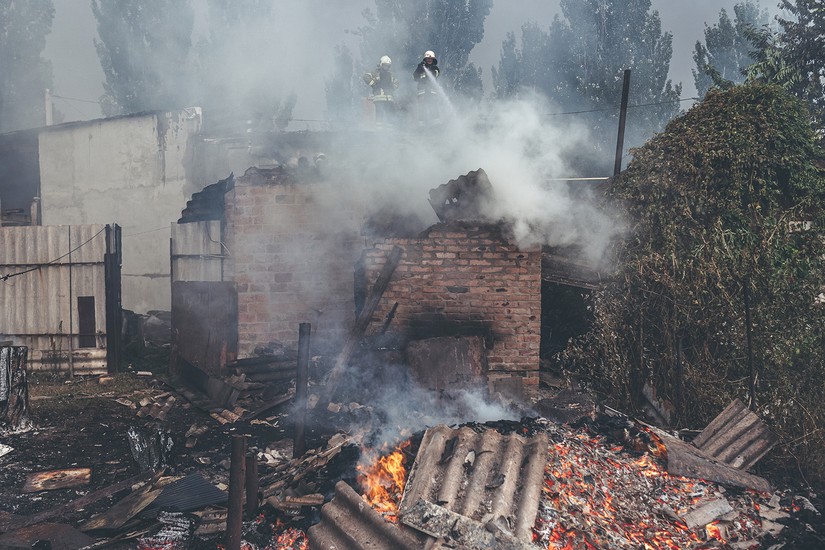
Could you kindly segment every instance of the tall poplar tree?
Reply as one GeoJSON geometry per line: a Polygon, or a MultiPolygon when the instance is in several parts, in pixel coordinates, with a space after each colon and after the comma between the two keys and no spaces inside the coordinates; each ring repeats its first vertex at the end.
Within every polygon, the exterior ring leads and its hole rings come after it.
{"type": "Polygon", "coordinates": [[[749,0],[734,5],[734,20],[730,19],[725,9],[720,10],[719,21],[711,26],[706,26],[704,32],[704,44],[700,41],[696,42],[693,57],[696,67],[692,70],[695,86],[700,97],[704,96],[713,85],[723,87],[744,82],[747,67],[755,61],[753,54],[754,45],[750,38],[754,31],[769,24],[768,11],[759,8],[758,4],[749,0]]]}
{"type": "Polygon", "coordinates": [[[6,132],[45,125],[44,93],[46,88],[52,88],[52,64],[41,56],[45,46],[46,38],[50,32],[54,15],[53,0],[30,0],[24,1],[0,0],[0,132],[6,132]]]}
{"type": "Polygon", "coordinates": [[[498,70],[493,72],[497,96],[512,95],[525,88],[540,92],[553,101],[560,111],[590,111],[578,113],[580,120],[590,128],[595,147],[582,169],[590,175],[610,173],[625,69],[631,69],[631,77],[625,146],[638,146],[658,131],[679,112],[680,84],[674,85],[668,77],[672,52],[672,34],[662,31],[659,13],[651,8],[651,0],[561,0],[561,16],[556,16],[546,32],[535,24],[527,24],[522,29],[521,49],[516,48],[512,34],[504,43],[498,70]]]}
{"type": "Polygon", "coordinates": [[[178,108],[192,104],[190,48],[194,17],[191,0],[92,0],[92,9],[97,22],[99,39],[94,41],[105,77],[104,92],[101,102],[104,114],[112,115],[178,108]]]}

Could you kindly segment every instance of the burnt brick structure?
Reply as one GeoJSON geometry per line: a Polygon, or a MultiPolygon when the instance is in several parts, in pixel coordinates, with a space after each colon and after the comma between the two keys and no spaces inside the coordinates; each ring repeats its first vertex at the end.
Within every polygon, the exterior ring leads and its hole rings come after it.
{"type": "Polygon", "coordinates": [[[372,285],[391,248],[401,246],[405,252],[378,306],[371,327],[374,332],[398,303],[388,330],[404,332],[411,339],[450,335],[479,335],[484,336],[488,351],[488,381],[519,375],[525,388],[538,387],[539,353],[541,333],[541,250],[521,250],[504,237],[502,226],[457,223],[437,224],[416,238],[390,238],[376,241],[372,248],[365,250],[362,259],[366,284],[372,285]]]}
{"type": "Polygon", "coordinates": [[[292,346],[297,345],[297,327],[300,322],[312,322],[313,340],[319,349],[334,349],[343,340],[354,318],[353,295],[353,267],[364,244],[360,231],[361,215],[345,208],[331,212],[321,198],[331,195],[332,185],[321,183],[296,183],[286,177],[269,178],[246,174],[225,196],[227,246],[232,253],[226,269],[236,285],[238,304],[238,357],[250,356],[255,348],[276,341],[292,346]]]}

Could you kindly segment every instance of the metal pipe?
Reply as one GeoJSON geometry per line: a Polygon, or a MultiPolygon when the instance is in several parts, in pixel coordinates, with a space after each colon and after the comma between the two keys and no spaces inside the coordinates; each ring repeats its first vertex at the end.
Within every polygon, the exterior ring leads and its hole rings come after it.
{"type": "Polygon", "coordinates": [[[72,257],[71,226],[68,226],[68,265],[69,287],[68,291],[69,309],[69,332],[68,336],[69,354],[69,374],[70,378],[74,378],[73,351],[73,319],[74,313],[73,296],[72,265],[72,257]]]}
{"type": "Polygon", "coordinates": [[[308,367],[311,327],[310,323],[300,323],[299,328],[299,333],[297,367],[296,386],[295,409],[295,427],[293,445],[293,459],[302,456],[306,450],[305,427],[308,386],[308,367]]]}
{"type": "Polygon", "coordinates": [[[230,472],[227,519],[226,524],[226,550],[240,550],[241,543],[243,512],[243,497],[245,482],[245,472],[247,435],[232,435],[231,443],[230,472]]]}
{"type": "Polygon", "coordinates": [[[631,69],[625,69],[624,74],[620,113],[614,168],[614,176],[620,175],[621,169],[623,150],[623,145],[628,104],[631,69]]]}

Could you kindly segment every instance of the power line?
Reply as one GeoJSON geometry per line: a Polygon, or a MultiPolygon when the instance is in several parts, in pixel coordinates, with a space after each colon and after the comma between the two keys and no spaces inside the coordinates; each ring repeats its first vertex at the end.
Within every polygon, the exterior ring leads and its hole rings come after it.
{"type": "Polygon", "coordinates": [[[50,97],[56,98],[73,101],[75,101],[87,103],[91,103],[100,105],[101,103],[100,101],[96,100],[91,100],[76,98],[69,97],[58,95],[52,94],[52,96],[50,97]]]}
{"type": "Polygon", "coordinates": [[[0,277],[0,281],[5,281],[13,277],[28,273],[40,269],[44,265],[50,265],[55,263],[84,246],[90,242],[99,235],[105,231],[106,227],[104,227],[94,235],[81,244],[64,254],[44,264],[40,265],[18,272],[1,276],[0,277]]]}
{"type": "MultiPolygon", "coordinates": [[[[687,98],[681,98],[677,100],[666,101],[632,105],[628,105],[628,109],[662,105],[677,103],[687,101],[695,101],[701,99],[697,97],[689,97],[687,98]]],[[[616,106],[611,108],[596,109],[575,111],[552,113],[546,113],[545,116],[556,116],[588,113],[601,112],[609,112],[617,110],[616,106]]]]}

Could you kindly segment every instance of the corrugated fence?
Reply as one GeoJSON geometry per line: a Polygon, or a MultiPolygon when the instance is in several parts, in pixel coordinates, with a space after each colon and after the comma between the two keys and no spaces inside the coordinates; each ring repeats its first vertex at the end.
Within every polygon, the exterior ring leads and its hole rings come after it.
{"type": "Polygon", "coordinates": [[[107,372],[106,335],[106,282],[104,261],[107,250],[106,224],[64,226],[29,226],[0,228],[0,336],[0,343],[29,346],[30,352],[30,367],[34,369],[71,370],[77,374],[107,372]]]}

